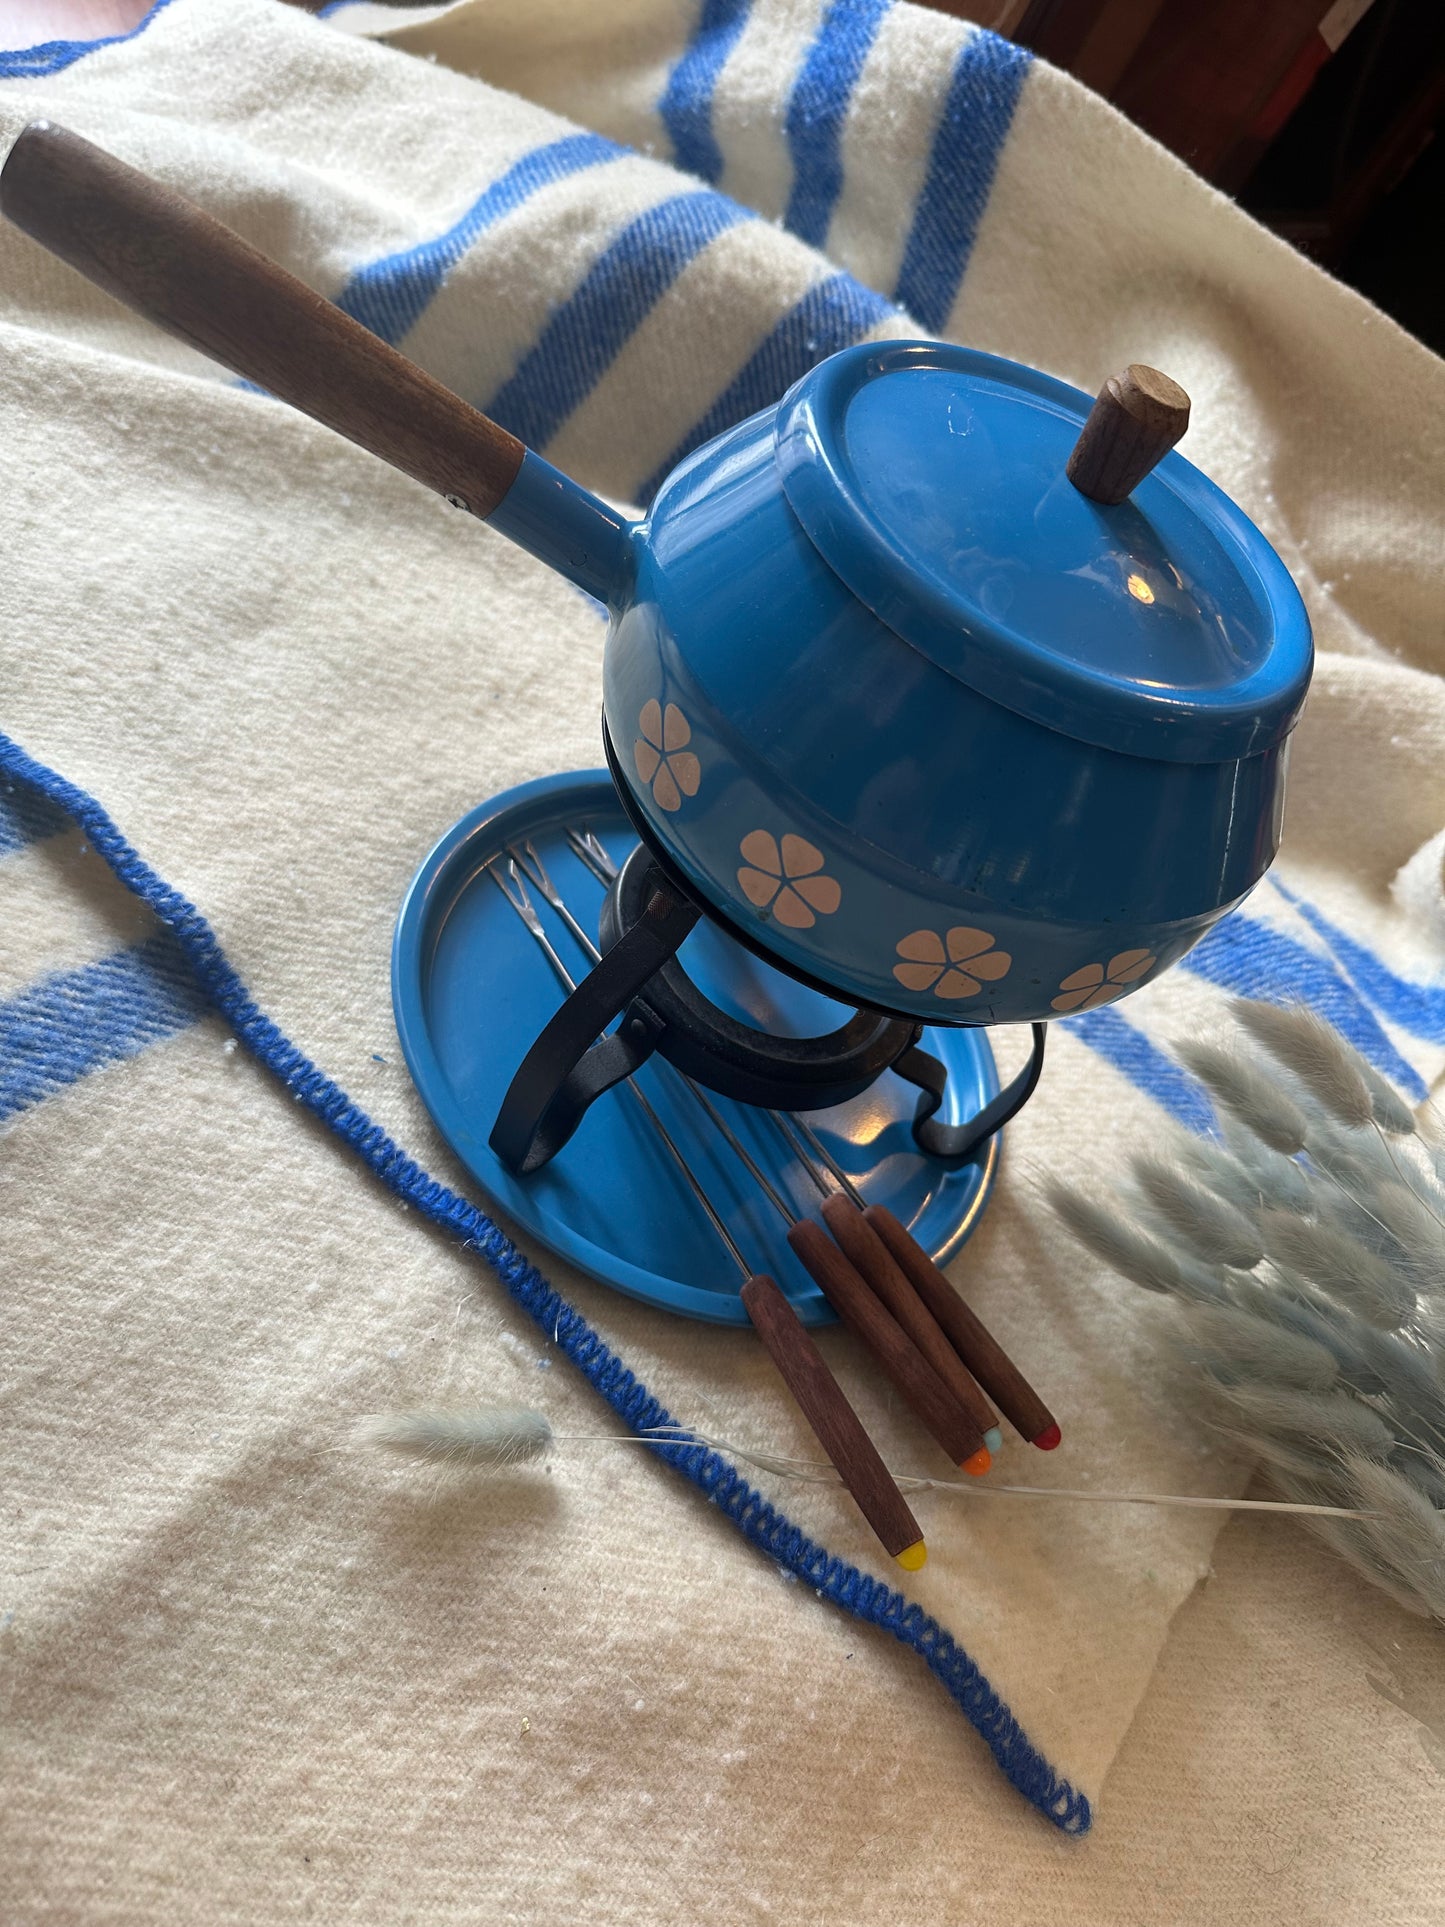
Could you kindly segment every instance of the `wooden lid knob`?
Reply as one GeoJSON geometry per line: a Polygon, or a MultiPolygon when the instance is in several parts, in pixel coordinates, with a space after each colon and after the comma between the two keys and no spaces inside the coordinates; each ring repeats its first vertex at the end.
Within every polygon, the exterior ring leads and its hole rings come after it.
{"type": "Polygon", "coordinates": [[[1180,385],[1159,371],[1141,364],[1132,364],[1104,384],[1070,455],[1066,471],[1069,480],[1087,497],[1106,506],[1120,504],[1184,434],[1189,424],[1190,398],[1180,385]]]}

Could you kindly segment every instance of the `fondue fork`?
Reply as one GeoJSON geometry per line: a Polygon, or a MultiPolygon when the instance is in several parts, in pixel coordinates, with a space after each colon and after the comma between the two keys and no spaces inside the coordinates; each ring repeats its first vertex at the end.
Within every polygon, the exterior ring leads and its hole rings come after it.
{"type": "MultiPolygon", "coordinates": [[[[519,850],[514,846],[508,850],[509,868],[514,878],[521,869],[565,925],[592,966],[600,962],[601,952],[555,888],[530,839],[519,850]]],[[[709,1098],[695,1081],[672,1065],[668,1068],[704,1111],[721,1137],[744,1165],[787,1225],[796,1222],[796,1216],[736,1134],[731,1130],[709,1098]]],[[[804,1161],[816,1185],[827,1195],[822,1177],[804,1161]]]]}
{"type": "MultiPolygon", "coordinates": [[[[634,1078],[625,1080],[630,1091],[690,1187],[716,1232],[745,1278],[751,1277],[753,1273],[696,1175],[634,1078]]],[[[487,866],[489,875],[543,952],[554,973],[569,994],[575,989],[575,983],[548,936],[513,866],[513,887],[509,888],[494,861],[487,866]]]]}
{"type": "MultiPolygon", "coordinates": [[[[835,1240],[976,1422],[990,1451],[997,1452],[1002,1442],[985,1389],[1022,1437],[1044,1451],[1061,1443],[1061,1430],[1042,1399],[964,1299],[891,1210],[868,1203],[805,1120],[778,1112],[769,1113],[825,1199],[821,1212],[835,1240]],[[847,1196],[829,1193],[814,1162],[799,1150],[792,1132],[800,1132],[847,1196]]],[[[615,881],[617,867],[593,830],[570,827],[566,835],[574,852],[604,887],[615,881]]],[[[569,912],[565,920],[583,937],[569,912]]]]}
{"type": "MultiPolygon", "coordinates": [[[[812,1220],[800,1217],[781,1198],[697,1083],[668,1065],[758,1182],[788,1225],[788,1243],[840,1316],[856,1331],[912,1409],[955,1464],[975,1477],[989,1470],[994,1446],[1001,1443],[992,1409],[932,1317],[859,1209],[840,1193],[830,1193],[806,1154],[801,1160],[824,1195],[823,1214],[835,1243],[831,1246],[812,1220]]],[[[512,880],[521,886],[521,867],[569,930],[585,956],[595,967],[602,954],[554,887],[533,844],[508,852],[512,880]]],[[[786,1127],[778,1113],[771,1114],[786,1138],[786,1127]]]]}
{"type": "MultiPolygon", "coordinates": [[[[918,1571],[926,1561],[926,1544],[916,1519],[877,1450],[805,1328],[773,1278],[749,1265],[700,1181],[633,1077],[625,1080],[652,1127],[679,1168],[742,1277],[741,1299],[750,1318],[823,1449],[886,1551],[905,1571],[918,1571]]],[[[504,878],[495,860],[486,867],[493,881],[540,948],[569,996],[576,986],[532,904],[515,860],[509,862],[510,879],[504,878]]]]}
{"type": "MultiPolygon", "coordinates": [[[[866,1215],[870,1205],[808,1122],[778,1109],[766,1112],[823,1197],[823,1219],[836,1243],[969,1417],[990,1454],[1005,1443],[971,1358],[961,1352],[919,1286],[914,1267],[904,1263],[890,1241],[866,1215]],[[836,1189],[829,1188],[819,1163],[836,1179],[836,1189]],[[799,1137],[816,1153],[809,1157],[799,1137]]],[[[566,840],[598,882],[611,887],[618,869],[598,834],[588,829],[567,829],[566,840]]],[[[525,852],[532,861],[539,888],[595,965],[599,951],[550,883],[535,847],[528,842],[525,852]]],[[[1032,1402],[1011,1400],[1010,1419],[1017,1411],[1034,1430],[1022,1430],[1026,1439],[1036,1439],[1052,1421],[1035,1397],[1032,1402]]],[[[833,1299],[815,1267],[822,1262],[810,1233],[801,1233],[801,1244],[789,1230],[790,1243],[828,1299],[833,1299]]],[[[932,1260],[888,1211],[888,1217],[931,1272],[942,1279],[932,1260]]],[[[713,1109],[690,1082],[690,1088],[716,1119],[713,1109]]],[[[984,1347],[974,1348],[990,1365],[995,1363],[984,1347]]],[[[1013,1377],[1033,1397],[1018,1371],[1010,1367],[1013,1377]]],[[[1007,1373],[999,1381],[1014,1389],[1007,1373]]],[[[988,1340],[1000,1360],[1005,1354],[988,1340]]],[[[943,1280],[951,1298],[959,1295],[943,1280]]]]}

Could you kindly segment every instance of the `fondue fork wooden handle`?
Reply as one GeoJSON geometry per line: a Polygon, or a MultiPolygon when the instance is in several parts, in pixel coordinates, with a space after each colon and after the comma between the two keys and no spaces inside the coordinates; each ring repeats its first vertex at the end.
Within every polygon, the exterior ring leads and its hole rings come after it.
{"type": "Polygon", "coordinates": [[[496,517],[497,528],[604,600],[612,600],[630,578],[629,523],[527,449],[525,445],[194,203],[62,127],[39,120],[24,128],[0,171],[0,213],[99,287],[168,332],[481,519],[496,517]]]}
{"type": "Polygon", "coordinates": [[[978,1428],[990,1453],[997,1451],[1001,1443],[996,1416],[980,1388],[894,1256],[856,1204],[839,1193],[823,1202],[820,1213],[833,1239],[978,1428]]]}
{"type": "Polygon", "coordinates": [[[1011,1359],[895,1215],[883,1205],[868,1205],[865,1218],[909,1279],[966,1366],[1024,1438],[1041,1449],[1050,1451],[1061,1442],[1061,1432],[1052,1414],[1011,1359]]]}
{"type": "Polygon", "coordinates": [[[797,1314],[770,1275],[759,1273],[743,1283],[741,1301],[786,1385],[844,1484],[888,1553],[907,1571],[919,1570],[927,1558],[924,1537],[913,1514],[877,1450],[797,1314]]]}
{"type": "Polygon", "coordinates": [[[1121,504],[1168,451],[1180,440],[1189,425],[1190,398],[1180,385],[1166,375],[1143,364],[1131,364],[1104,384],[1070,456],[1065,473],[1080,492],[1104,506],[1121,504]]]}
{"type": "Polygon", "coordinates": [[[975,1475],[987,1471],[990,1460],[981,1432],[955,1400],[911,1340],[876,1297],[851,1262],[815,1220],[802,1218],[787,1233],[789,1244],[835,1310],[864,1343],[912,1411],[956,1466],[975,1475]]]}

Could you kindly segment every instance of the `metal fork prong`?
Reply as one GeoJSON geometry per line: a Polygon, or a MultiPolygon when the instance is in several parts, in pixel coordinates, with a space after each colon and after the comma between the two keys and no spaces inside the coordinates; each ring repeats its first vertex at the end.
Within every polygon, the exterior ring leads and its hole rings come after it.
{"type": "Polygon", "coordinates": [[[486,866],[488,874],[535,936],[538,925],[536,913],[526,892],[525,886],[519,878],[510,884],[499,868],[502,858],[498,856],[491,859],[486,866]]]}
{"type": "Polygon", "coordinates": [[[592,964],[598,963],[601,958],[600,950],[570,909],[553,884],[532,842],[529,838],[522,846],[523,855],[519,857],[515,846],[508,851],[512,862],[520,862],[525,873],[529,876],[548,904],[562,919],[572,936],[592,964]]]}
{"type": "Polygon", "coordinates": [[[589,828],[580,830],[570,826],[566,836],[574,852],[599,882],[609,887],[617,875],[617,867],[595,833],[589,828]]]}
{"type": "MultiPolygon", "coordinates": [[[[737,1135],[727,1124],[711,1101],[693,1080],[670,1064],[665,1067],[687,1090],[749,1173],[786,1224],[790,1226],[797,1221],[797,1213],[790,1208],[737,1135]]],[[[550,906],[565,922],[576,940],[595,965],[600,955],[553,886],[533,847],[529,843],[523,846],[526,854],[521,858],[514,852],[509,853],[509,867],[517,878],[518,888],[525,893],[519,869],[532,880],[550,906]]]]}
{"type": "MultiPolygon", "coordinates": [[[[753,1275],[753,1271],[690,1165],[634,1078],[626,1079],[628,1088],[660,1140],[671,1156],[745,1281],[753,1275]]],[[[527,894],[524,880],[514,859],[508,858],[508,868],[515,893],[497,868],[499,858],[486,865],[487,872],[544,952],[553,970],[569,993],[577,987],[551,943],[527,894]]]]}
{"type": "Polygon", "coordinates": [[[512,888],[498,868],[499,858],[486,865],[487,872],[543,951],[554,973],[570,994],[577,987],[562,959],[551,943],[526,891],[525,884],[514,862],[508,862],[512,888]]]}

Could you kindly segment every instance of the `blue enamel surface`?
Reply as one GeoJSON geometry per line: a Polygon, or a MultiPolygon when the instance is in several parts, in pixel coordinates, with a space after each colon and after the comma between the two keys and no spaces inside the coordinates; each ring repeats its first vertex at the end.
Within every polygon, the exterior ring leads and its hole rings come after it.
{"type": "Polygon", "coordinates": [[[528,449],[510,490],[487,519],[496,529],[563,574],[590,595],[612,606],[626,598],[632,583],[632,536],[635,524],[528,449]]]}
{"type": "Polygon", "coordinates": [[[1298,591],[1260,534],[1203,475],[1172,453],[1118,510],[1087,502],[1062,474],[1090,398],[1030,370],[944,344],[899,343],[847,348],[802,377],[779,407],[760,411],[684,458],[660,486],[646,522],[632,523],[530,452],[492,522],[612,609],[604,672],[604,717],[632,803],[702,899],[735,929],[846,999],[960,1027],[1090,1013],[1141,986],[1183,955],[1259,881],[1279,845],[1289,733],[1307,684],[1313,646],[1298,591]]]}
{"type": "MultiPolygon", "coordinates": [[[[419,870],[400,912],[393,948],[393,1007],[406,1061],[424,1102],[452,1149],[494,1202],[524,1233],[590,1274],[636,1298],[717,1323],[744,1324],[737,1271],[670,1158],[625,1088],[607,1093],[594,1104],[571,1143],[543,1170],[520,1180],[497,1161],[486,1142],[509,1079],[563,994],[534,941],[485,872],[486,863],[513,841],[531,838],[554,882],[585,926],[595,927],[602,889],[565,844],[566,825],[589,823],[619,864],[635,842],[606,771],[542,778],[480,806],[444,836],[419,870]]],[[[868,1093],[809,1120],[870,1201],[889,1204],[940,1263],[952,1255],[977,1222],[990,1190],[997,1157],[948,1175],[915,1152],[908,1128],[916,1092],[887,1073],[868,1093]]],[[[783,1223],[665,1065],[654,1059],[638,1079],[745,1254],[772,1273],[807,1322],[827,1322],[832,1313],[785,1243],[783,1223]]],[[[703,923],[681,952],[686,966],[708,995],[744,1020],[801,1036],[828,1030],[844,1019],[840,1006],[779,974],[703,923]]],[[[976,1032],[927,1033],[924,1043],[950,1067],[950,1121],[971,1117],[998,1089],[991,1050],[976,1032]]],[[[777,1186],[801,1210],[812,1209],[818,1197],[765,1113],[717,1099],[717,1105],[777,1186]]],[[[587,964],[558,919],[539,902],[550,935],[575,977],[587,964]]]]}
{"type": "Polygon", "coordinates": [[[1177,452],[1169,453],[1126,502],[1110,508],[1087,499],[1067,481],[1064,468],[1092,398],[1034,370],[947,344],[864,345],[832,357],[798,382],[777,410],[777,457],[790,504],[827,562],[870,609],[950,675],[1030,719],[1095,745],[1155,759],[1214,762],[1256,754],[1289,733],[1303,699],[1313,658],[1309,626],[1298,592],[1271,547],[1228,498],[1177,452]]]}
{"type": "Polygon", "coordinates": [[[634,599],[617,614],[605,662],[605,709],[614,746],[639,808],[701,895],[781,957],[854,998],[941,1022],[973,1024],[1048,1018],[1104,1001],[1113,959],[1140,950],[1155,960],[1143,976],[1112,987],[1120,995],[1176,960],[1259,879],[1278,846],[1285,744],[1235,763],[1196,764],[1143,759],[1084,744],[988,700],[901,639],[852,595],[804,533],[777,483],[772,417],[766,410],[682,464],[659,493],[639,556],[634,599]],[[789,927],[744,894],[742,841],[757,832],[801,838],[821,854],[840,899],[804,927],[789,927]],[[671,705],[690,733],[682,755],[697,757],[695,791],[659,794],[643,720],[648,703],[671,705]],[[950,931],[983,932],[1010,967],[969,994],[951,967],[950,931]],[[929,931],[944,948],[937,981],[918,989],[895,974],[915,961],[898,950],[926,945],[929,931]],[[1096,966],[1102,974],[1093,1003],[1071,1004],[1068,980],[1096,966]]]}

